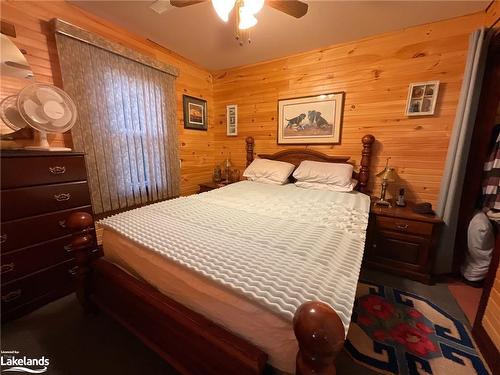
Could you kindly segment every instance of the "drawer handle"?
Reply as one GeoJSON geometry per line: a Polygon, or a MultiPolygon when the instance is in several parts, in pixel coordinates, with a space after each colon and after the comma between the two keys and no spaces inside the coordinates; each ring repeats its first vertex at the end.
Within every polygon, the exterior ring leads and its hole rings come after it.
{"type": "Polygon", "coordinates": [[[0,243],[5,243],[7,241],[8,235],[6,234],[2,234],[0,237],[0,243]]]}
{"type": "Polygon", "coordinates": [[[67,201],[70,200],[71,196],[71,194],[69,193],[59,193],[61,194],[56,194],[54,195],[54,199],[59,202],[63,201],[67,201]]]}
{"type": "Polygon", "coordinates": [[[396,224],[396,228],[403,230],[408,229],[408,224],[396,224]]]}
{"type": "Polygon", "coordinates": [[[7,303],[15,300],[21,296],[22,292],[22,290],[21,289],[17,289],[1,297],[2,301],[7,303]]]}
{"type": "Polygon", "coordinates": [[[61,228],[65,228],[67,227],[66,222],[66,221],[64,218],[63,220],[59,220],[58,223],[58,224],[61,228]]]}
{"type": "Polygon", "coordinates": [[[64,250],[68,253],[71,253],[73,251],[72,244],[69,244],[64,246],[64,250]]]}
{"type": "Polygon", "coordinates": [[[52,166],[54,167],[49,167],[49,171],[54,175],[64,174],[66,171],[66,167],[64,166],[52,166]]]}
{"type": "Polygon", "coordinates": [[[72,267],[72,268],[68,270],[68,273],[73,276],[75,276],[77,273],[78,268],[80,267],[77,266],[76,266],[72,267]]]}
{"type": "Polygon", "coordinates": [[[0,274],[5,274],[5,273],[13,271],[15,267],[15,265],[12,261],[12,263],[5,264],[0,267],[0,274]]]}

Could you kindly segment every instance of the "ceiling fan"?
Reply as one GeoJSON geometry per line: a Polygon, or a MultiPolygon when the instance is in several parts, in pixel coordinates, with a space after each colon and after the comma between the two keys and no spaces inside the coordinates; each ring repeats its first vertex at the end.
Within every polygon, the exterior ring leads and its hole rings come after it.
{"type": "MultiPolygon", "coordinates": [[[[262,9],[265,4],[284,13],[296,18],[301,18],[308,12],[308,4],[298,0],[211,0],[212,5],[220,19],[225,22],[228,22],[231,12],[235,9],[235,37],[242,46],[244,38],[250,43],[250,36],[249,29],[256,25],[258,21],[256,17],[257,13],[262,9]]],[[[190,6],[207,1],[209,0],[170,0],[169,3],[165,0],[158,0],[151,7],[153,10],[161,14],[163,11],[167,10],[167,6],[171,6],[181,8],[190,6]]]]}
{"type": "MultiPolygon", "coordinates": [[[[301,18],[308,12],[308,4],[297,0],[216,0],[212,0],[212,3],[218,15],[223,21],[227,22],[229,15],[233,8],[237,8],[240,13],[245,13],[253,15],[257,14],[263,7],[264,3],[273,8],[296,18],[301,18]]],[[[185,7],[208,1],[206,0],[170,0],[170,4],[175,7],[185,7]]]]}

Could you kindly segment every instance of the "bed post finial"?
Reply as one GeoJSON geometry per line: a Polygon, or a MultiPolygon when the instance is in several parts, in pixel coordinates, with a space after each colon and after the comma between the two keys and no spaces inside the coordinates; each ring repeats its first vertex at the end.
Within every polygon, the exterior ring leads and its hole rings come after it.
{"type": "Polygon", "coordinates": [[[293,326],[299,347],[296,360],[296,375],[309,375],[313,374],[322,375],[332,375],[336,374],[336,370],[334,360],[343,347],[345,338],[345,332],[343,324],[339,316],[331,307],[324,303],[317,301],[310,301],[301,305],[295,313],[293,321],[293,326]]]}
{"type": "Polygon", "coordinates": [[[72,232],[71,251],[74,253],[77,266],[76,275],[77,282],[76,289],[77,298],[85,311],[90,311],[89,289],[90,277],[90,269],[89,265],[90,259],[90,250],[94,244],[94,237],[92,234],[94,221],[92,215],[86,212],[74,212],[66,220],[66,227],[72,232]]]}
{"type": "Polygon", "coordinates": [[[367,186],[370,174],[369,172],[370,162],[371,158],[372,146],[375,140],[374,136],[370,134],[366,134],[361,140],[363,145],[361,162],[360,163],[360,171],[358,175],[359,183],[359,191],[365,194],[367,190],[367,186]]]}
{"type": "Polygon", "coordinates": [[[247,151],[246,158],[246,166],[249,166],[252,162],[254,158],[254,138],[250,136],[246,138],[246,153],[247,151]]]}

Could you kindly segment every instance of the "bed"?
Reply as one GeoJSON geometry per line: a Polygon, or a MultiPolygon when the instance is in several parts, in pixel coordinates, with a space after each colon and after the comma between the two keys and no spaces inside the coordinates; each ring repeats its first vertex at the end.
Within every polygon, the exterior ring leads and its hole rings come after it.
{"type": "MultiPolygon", "coordinates": [[[[369,135],[362,138],[363,148],[359,172],[355,174],[360,192],[344,193],[303,189],[291,184],[281,186],[244,181],[198,195],[155,204],[110,217],[100,222],[105,227],[103,238],[104,257],[92,259],[85,246],[92,240],[86,231],[92,224],[92,219],[87,213],[74,214],[68,222],[75,234],[73,240],[79,266],[77,296],[87,311],[98,309],[105,311],[125,326],[182,373],[197,374],[259,374],[267,363],[284,373],[335,373],[334,359],[342,347],[349,324],[363,250],[370,203],[365,192],[369,176],[370,155],[374,137],[369,135]]],[[[270,155],[258,155],[262,158],[289,162],[298,165],[304,160],[331,162],[347,162],[350,157],[334,157],[306,149],[289,149],[270,155]]],[[[247,165],[254,159],[254,141],[250,137],[246,139],[247,165]]]]}

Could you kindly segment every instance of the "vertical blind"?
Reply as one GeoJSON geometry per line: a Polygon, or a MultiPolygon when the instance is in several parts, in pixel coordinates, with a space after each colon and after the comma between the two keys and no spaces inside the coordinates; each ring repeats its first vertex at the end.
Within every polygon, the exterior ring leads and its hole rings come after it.
{"type": "Polygon", "coordinates": [[[178,140],[176,122],[175,76],[155,68],[67,35],[56,34],[56,38],[64,88],[74,100],[78,109],[78,120],[71,132],[75,151],[85,151],[89,185],[95,214],[110,212],[179,195],[180,170],[178,156],[178,140]]]}

